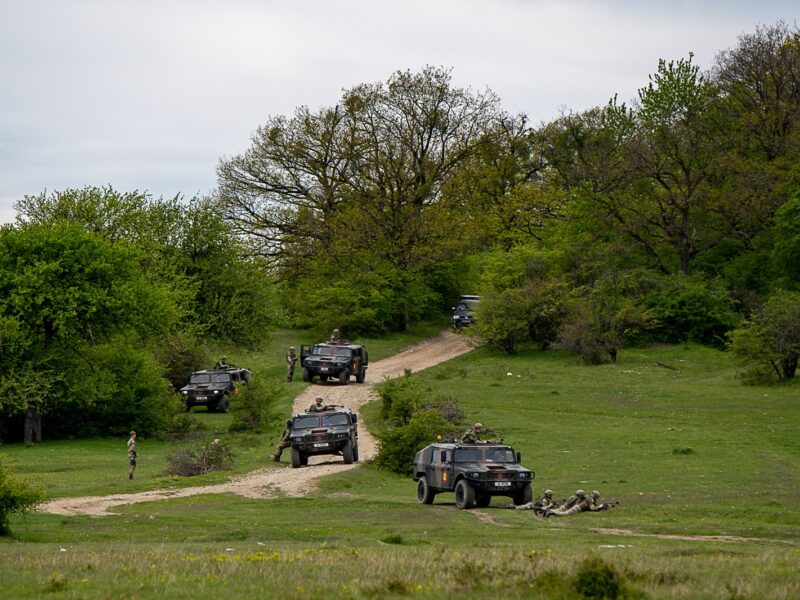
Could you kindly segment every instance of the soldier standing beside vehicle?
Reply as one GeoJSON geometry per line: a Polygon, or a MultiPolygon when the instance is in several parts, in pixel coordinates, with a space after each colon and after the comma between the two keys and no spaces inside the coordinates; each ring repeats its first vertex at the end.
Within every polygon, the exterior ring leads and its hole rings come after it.
{"type": "Polygon", "coordinates": [[[129,463],[129,479],[132,480],[134,476],[134,471],[136,466],[138,453],[137,444],[137,440],[136,442],[137,435],[135,431],[130,431],[130,437],[127,443],[127,448],[129,463]]]}
{"type": "Polygon", "coordinates": [[[291,382],[293,377],[296,361],[297,363],[297,357],[295,351],[295,347],[291,346],[288,351],[286,355],[287,371],[287,382],[291,382]]]}
{"type": "Polygon", "coordinates": [[[291,419],[286,421],[286,425],[279,442],[275,449],[274,453],[271,455],[271,459],[276,462],[280,462],[281,455],[283,450],[291,445],[290,442],[290,435],[292,423],[291,419]]]}

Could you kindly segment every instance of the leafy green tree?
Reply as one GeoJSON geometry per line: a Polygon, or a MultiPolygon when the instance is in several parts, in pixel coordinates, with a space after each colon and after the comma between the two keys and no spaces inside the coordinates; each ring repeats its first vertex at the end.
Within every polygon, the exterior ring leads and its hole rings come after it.
{"type": "Polygon", "coordinates": [[[794,378],[800,356],[800,293],[780,290],[770,296],[762,307],[754,312],[751,318],[740,327],[730,333],[730,347],[734,355],[739,358],[745,380],[755,382],[767,379],[772,375],[781,380],[789,380],[794,378]]]}

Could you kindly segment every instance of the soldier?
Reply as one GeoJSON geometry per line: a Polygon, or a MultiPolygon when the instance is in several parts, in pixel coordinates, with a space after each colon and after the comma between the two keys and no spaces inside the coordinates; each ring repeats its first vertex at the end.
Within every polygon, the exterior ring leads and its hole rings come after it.
{"type": "Polygon", "coordinates": [[[229,367],[230,365],[228,364],[226,355],[222,355],[215,365],[215,369],[224,369],[229,367]]]}
{"type": "Polygon", "coordinates": [[[553,499],[553,490],[547,489],[542,496],[534,501],[519,505],[510,504],[505,507],[520,510],[534,510],[535,514],[543,514],[547,509],[555,508],[557,504],[553,499]]]}
{"type": "Polygon", "coordinates": [[[290,442],[290,435],[292,423],[291,419],[286,420],[286,425],[279,442],[275,449],[274,453],[271,455],[271,459],[276,462],[280,462],[281,455],[283,450],[291,445],[290,442]]]}
{"type": "Polygon", "coordinates": [[[134,476],[134,472],[136,465],[138,453],[137,448],[137,443],[136,441],[137,435],[135,431],[130,431],[130,437],[127,443],[127,447],[129,463],[129,479],[132,480],[134,476]]]}
{"type": "Polygon", "coordinates": [[[287,382],[291,382],[294,374],[295,366],[297,359],[295,352],[295,347],[291,346],[286,356],[287,370],[287,382]]]}
{"type": "Polygon", "coordinates": [[[306,412],[319,412],[328,410],[330,408],[324,404],[324,401],[322,397],[317,397],[312,405],[308,408],[306,412]]]}
{"type": "Polygon", "coordinates": [[[495,440],[484,440],[482,436],[490,433],[497,434],[493,430],[487,429],[480,423],[475,423],[472,429],[468,430],[462,435],[461,442],[464,443],[485,443],[492,442],[495,440]]]}
{"type": "Polygon", "coordinates": [[[334,329],[331,334],[329,341],[329,343],[331,343],[335,344],[340,342],[341,340],[341,334],[339,329],[334,329]]]}
{"type": "MultiPolygon", "coordinates": [[[[591,492],[590,498],[586,498],[583,492],[579,499],[572,505],[566,508],[566,505],[559,508],[549,509],[544,512],[544,517],[557,516],[567,516],[585,511],[598,511],[605,510],[612,507],[613,503],[602,503],[598,504],[598,500],[600,496],[600,492],[595,490],[591,492]]],[[[577,497],[579,492],[576,492],[577,497]]],[[[577,490],[580,492],[583,490],[577,490]]]]}

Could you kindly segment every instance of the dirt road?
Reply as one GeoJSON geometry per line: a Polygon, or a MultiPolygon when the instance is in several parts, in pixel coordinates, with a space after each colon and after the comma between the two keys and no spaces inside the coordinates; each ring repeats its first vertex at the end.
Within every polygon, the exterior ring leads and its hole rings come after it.
{"type": "MultiPolygon", "coordinates": [[[[139,493],[57,499],[41,506],[40,510],[63,515],[79,515],[106,516],[114,514],[111,510],[116,506],[204,494],[232,493],[251,498],[267,498],[279,495],[302,496],[314,489],[317,480],[321,477],[356,468],[358,464],[344,465],[340,456],[322,456],[309,458],[309,467],[293,469],[285,463],[281,465],[273,464],[222,484],[182,488],[153,490],[139,493]]],[[[310,405],[315,397],[322,396],[329,404],[339,404],[355,410],[375,396],[371,386],[385,379],[401,376],[406,369],[417,371],[430,367],[468,352],[472,349],[465,337],[446,332],[392,357],[370,364],[365,385],[313,384],[295,399],[294,412],[301,412],[310,405]]],[[[377,449],[375,441],[359,419],[359,453],[362,461],[373,457],[377,449]]],[[[265,457],[272,451],[271,447],[264,450],[265,457]]]]}

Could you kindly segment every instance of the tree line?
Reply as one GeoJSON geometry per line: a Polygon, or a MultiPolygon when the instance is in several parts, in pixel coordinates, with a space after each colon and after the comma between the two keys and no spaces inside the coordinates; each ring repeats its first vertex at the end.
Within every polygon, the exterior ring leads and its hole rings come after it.
{"type": "Polygon", "coordinates": [[[276,116],[257,129],[247,152],[220,161],[218,201],[223,214],[252,253],[267,261],[282,291],[288,318],[297,325],[321,329],[337,326],[351,335],[402,330],[415,321],[445,310],[461,292],[482,294],[477,333],[489,344],[513,353],[523,342],[568,349],[593,362],[614,360],[624,343],[694,341],[734,349],[751,378],[794,377],[799,341],[780,332],[795,329],[798,277],[798,160],[800,156],[800,36],[797,28],[779,22],[742,35],[733,47],[718,53],[711,68],[702,72],[690,52],[685,58],[662,60],[629,104],[615,97],[589,110],[568,113],[534,128],[524,115],[509,115],[493,93],[455,87],[448,69],[428,67],[417,73],[401,70],[382,83],[360,85],[345,91],[336,106],[313,111],[301,106],[292,117],[276,116]]]}
{"type": "Polygon", "coordinates": [[[276,324],[307,328],[319,336],[337,327],[350,337],[401,331],[422,320],[441,318],[461,292],[482,295],[475,332],[490,346],[513,353],[523,344],[568,349],[590,362],[614,361],[625,344],[692,341],[733,349],[750,381],[793,378],[800,352],[800,127],[800,31],[781,22],[742,35],[734,46],[718,53],[711,68],[703,72],[691,56],[661,61],[630,103],[617,99],[534,126],[524,114],[509,114],[495,93],[456,87],[447,68],[395,72],[385,81],[346,89],[335,106],[312,110],[302,105],[290,116],[273,116],[255,130],[248,150],[218,162],[219,188],[207,198],[153,198],[147,194],[92,187],[28,196],[17,203],[17,223],[0,228],[0,436],[7,439],[25,416],[35,437],[39,416],[46,415],[55,434],[97,434],[157,430],[177,408],[167,389],[204,361],[204,342],[262,345],[276,324]]]}

